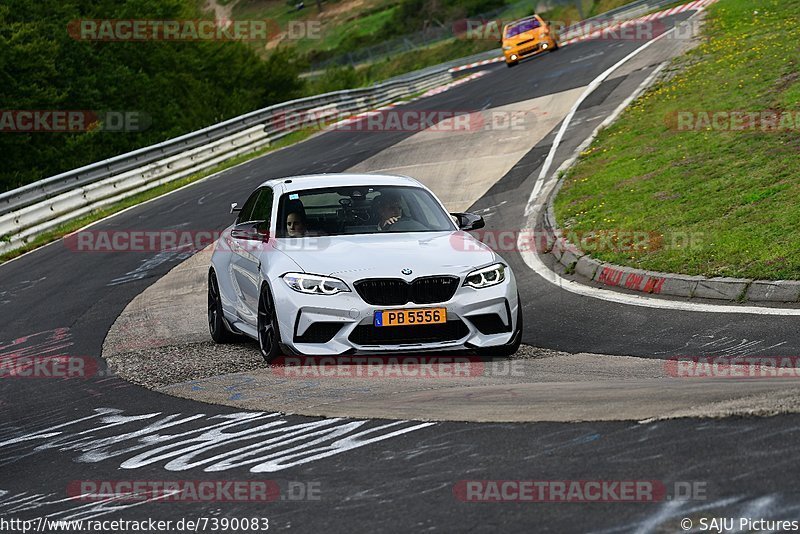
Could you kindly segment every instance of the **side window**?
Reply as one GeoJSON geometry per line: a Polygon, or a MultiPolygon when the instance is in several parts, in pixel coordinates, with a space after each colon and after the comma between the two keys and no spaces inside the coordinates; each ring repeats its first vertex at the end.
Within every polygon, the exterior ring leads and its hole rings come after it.
{"type": "Polygon", "coordinates": [[[243,206],[236,220],[236,224],[247,222],[253,220],[252,215],[254,206],[262,190],[260,189],[252,193],[243,206]]]}
{"type": "Polygon", "coordinates": [[[256,202],[252,213],[251,220],[256,221],[266,221],[266,226],[268,229],[271,216],[272,209],[273,193],[272,189],[268,187],[264,187],[261,191],[261,193],[256,202]]]}

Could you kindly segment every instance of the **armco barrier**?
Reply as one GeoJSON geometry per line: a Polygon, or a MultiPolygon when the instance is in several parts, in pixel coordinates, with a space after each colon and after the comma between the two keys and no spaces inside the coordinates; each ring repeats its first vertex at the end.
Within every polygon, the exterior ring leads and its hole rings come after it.
{"type": "Polygon", "coordinates": [[[286,116],[308,117],[315,122],[331,122],[373,109],[448,82],[453,77],[445,70],[427,72],[410,78],[391,81],[365,89],[340,91],[288,102],[253,112],[177,138],[49,178],[0,195],[0,235],[5,237],[0,244],[0,254],[22,246],[29,240],[68,221],[152,188],[212,167],[228,159],[267,146],[296,130],[296,126],[286,116]]]}
{"type": "MultiPolygon", "coordinates": [[[[447,69],[497,55],[497,51],[490,51],[407,74],[368,88],[339,91],[286,102],[249,113],[188,134],[38,181],[0,195],[0,254],[19,248],[32,238],[77,217],[166,183],[212,167],[228,159],[266,146],[296,130],[285,120],[286,114],[304,114],[328,122],[373,109],[448,82],[453,78],[447,69]]],[[[638,15],[672,2],[672,0],[640,0],[565,29],[561,38],[571,35],[593,19],[618,20],[638,15]]]]}

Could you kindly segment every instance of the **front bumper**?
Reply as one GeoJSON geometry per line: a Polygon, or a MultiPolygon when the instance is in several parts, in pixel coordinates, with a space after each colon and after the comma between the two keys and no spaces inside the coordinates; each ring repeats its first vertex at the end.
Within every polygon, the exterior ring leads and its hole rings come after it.
{"type": "Polygon", "coordinates": [[[509,343],[517,327],[518,300],[516,283],[512,271],[507,269],[507,280],[496,286],[479,289],[461,286],[450,300],[441,303],[420,305],[409,303],[404,306],[378,306],[368,304],[354,291],[332,295],[306,295],[292,290],[280,279],[273,281],[272,287],[279,324],[282,344],[293,352],[308,355],[375,354],[465,350],[502,345],[509,343]],[[374,311],[383,310],[446,307],[448,324],[431,328],[425,326],[405,327],[373,327],[374,311]]]}
{"type": "Polygon", "coordinates": [[[515,62],[540,53],[554,49],[556,46],[555,40],[551,38],[547,38],[540,41],[530,42],[520,45],[512,47],[510,50],[504,50],[504,54],[506,62],[515,62]]]}

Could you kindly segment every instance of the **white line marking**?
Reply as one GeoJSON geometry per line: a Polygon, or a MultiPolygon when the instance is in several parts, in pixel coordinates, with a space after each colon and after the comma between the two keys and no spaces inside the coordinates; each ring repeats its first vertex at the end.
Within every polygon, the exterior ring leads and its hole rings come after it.
{"type": "Polygon", "coordinates": [[[800,309],[756,307],[752,306],[737,306],[683,302],[679,301],[663,300],[643,296],[618,293],[608,290],[587,286],[562,278],[546,266],[535,252],[521,251],[522,258],[528,266],[544,279],[564,290],[580,295],[625,305],[631,305],[649,308],[686,311],[694,312],[740,314],[795,316],[800,316],[800,309]]]}
{"type": "Polygon", "coordinates": [[[602,52],[596,52],[598,53],[588,54],[590,55],[580,57],[576,59],[570,61],[570,63],[576,63],[588,60],[597,57],[603,56],[605,54],[602,52]]]}
{"type": "Polygon", "coordinates": [[[611,74],[621,66],[659,40],[674,32],[674,27],[669,31],[646,43],[629,54],[601,74],[591,82],[581,96],[577,99],[572,108],[563,121],[538,177],[528,201],[526,208],[525,215],[529,216],[532,212],[533,205],[543,186],[547,174],[551,166],[559,146],[571,122],[579,107],[592,92],[611,74]]]}
{"type": "Polygon", "coordinates": [[[403,420],[391,421],[333,418],[305,422],[287,419],[283,414],[262,412],[238,412],[219,414],[192,414],[155,412],[129,416],[116,408],[95,408],[93,415],[37,430],[26,430],[0,442],[0,465],[4,466],[45,450],[74,451],[81,453],[74,461],[79,463],[118,462],[121,469],[137,469],[156,465],[170,471],[183,471],[200,468],[207,473],[243,468],[253,473],[274,472],[305,464],[428,427],[437,423],[403,420]],[[112,442],[119,447],[109,447],[112,442]]]}
{"type": "MultiPolygon", "coordinates": [[[[611,290],[593,287],[563,278],[546,266],[535,251],[528,250],[523,244],[519,244],[520,255],[525,263],[543,279],[571,293],[625,305],[631,305],[649,308],[714,313],[796,316],[800,316],[800,309],[792,308],[778,308],[695,303],[659,299],[645,296],[617,293],[611,290]]],[[[527,204],[525,213],[529,227],[533,227],[536,219],[543,205],[536,202],[542,189],[545,177],[552,163],[555,153],[572,118],[583,100],[597,88],[603,80],[619,67],[655,42],[673,32],[674,28],[634,51],[595,79],[587,88],[575,104],[572,110],[564,120],[527,204]]],[[[632,99],[633,95],[608,117],[601,127],[611,123],[632,99]]],[[[597,133],[599,128],[583,143],[588,145],[597,133]]],[[[639,87],[643,88],[650,80],[649,76],[639,87]]],[[[568,160],[561,168],[565,167],[572,161],[568,160]]],[[[554,185],[552,178],[549,185],[554,185]]],[[[545,193],[541,198],[547,198],[545,193]]]]}

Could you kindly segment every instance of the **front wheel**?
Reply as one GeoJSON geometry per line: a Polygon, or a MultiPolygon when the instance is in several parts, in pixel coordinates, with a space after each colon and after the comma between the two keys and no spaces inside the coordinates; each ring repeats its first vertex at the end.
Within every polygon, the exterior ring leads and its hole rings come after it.
{"type": "Polygon", "coordinates": [[[208,280],[208,321],[210,334],[214,342],[222,344],[235,342],[239,340],[238,336],[231,332],[225,321],[223,313],[219,285],[217,279],[213,270],[210,270],[208,280]]]}
{"type": "Polygon", "coordinates": [[[279,355],[280,349],[279,344],[280,338],[276,312],[273,300],[268,285],[265,283],[262,287],[259,300],[257,325],[258,341],[260,352],[265,361],[269,363],[279,355]]]}
{"type": "Polygon", "coordinates": [[[508,66],[510,68],[515,66],[519,63],[515,61],[516,62],[506,62],[507,68],[508,66]]]}

